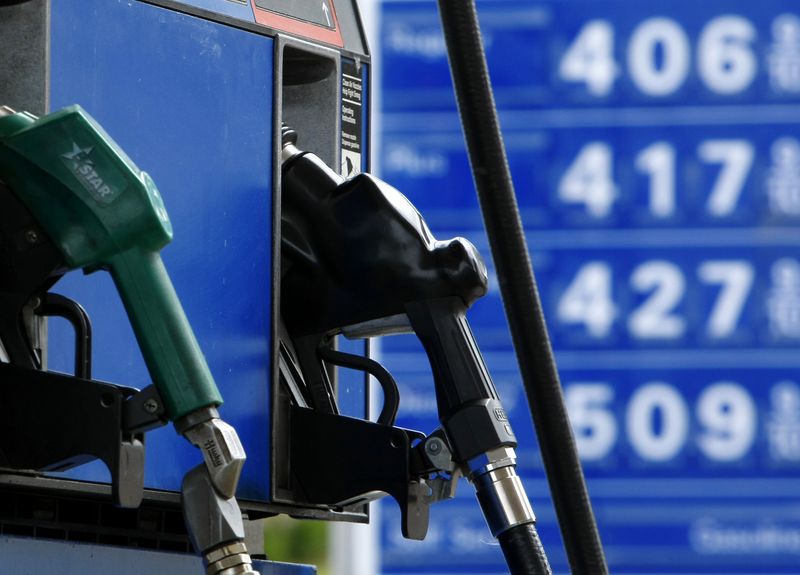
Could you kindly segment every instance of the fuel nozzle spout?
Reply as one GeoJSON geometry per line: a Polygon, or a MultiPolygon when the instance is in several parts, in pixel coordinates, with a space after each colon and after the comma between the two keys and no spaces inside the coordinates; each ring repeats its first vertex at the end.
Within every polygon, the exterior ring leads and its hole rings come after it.
{"type": "Polygon", "coordinates": [[[535,522],[535,516],[520,479],[516,472],[516,456],[513,449],[506,448],[492,450],[480,457],[472,460],[468,463],[469,473],[468,478],[475,487],[477,497],[492,535],[496,537],[515,527],[535,522]]]}

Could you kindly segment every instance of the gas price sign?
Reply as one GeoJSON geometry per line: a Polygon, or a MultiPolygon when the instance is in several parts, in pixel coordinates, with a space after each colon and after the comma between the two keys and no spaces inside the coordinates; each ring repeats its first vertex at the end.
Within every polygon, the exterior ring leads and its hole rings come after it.
{"type": "MultiPolygon", "coordinates": [[[[800,574],[800,27],[800,4],[786,0],[635,1],[631,0],[486,1],[478,3],[488,61],[523,219],[573,427],[612,573],[619,574],[800,574]]],[[[435,1],[383,0],[381,51],[382,127],[380,157],[382,176],[410,197],[438,237],[467,236],[489,257],[460,128],[435,1]]],[[[383,568],[385,573],[504,573],[503,557],[486,530],[470,489],[463,485],[457,499],[433,506],[429,539],[421,543],[402,541],[393,503],[382,506],[383,568]]],[[[520,466],[555,572],[568,573],[494,277],[488,296],[474,306],[469,318],[520,440],[520,466]]],[[[433,387],[423,350],[411,337],[383,339],[381,357],[401,387],[400,425],[431,432],[437,425],[433,387]]]]}

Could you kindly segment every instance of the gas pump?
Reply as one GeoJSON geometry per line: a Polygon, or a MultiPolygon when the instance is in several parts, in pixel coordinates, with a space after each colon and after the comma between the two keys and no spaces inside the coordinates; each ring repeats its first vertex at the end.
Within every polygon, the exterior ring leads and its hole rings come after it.
{"type": "MultiPolygon", "coordinates": [[[[58,565],[61,573],[107,572],[104,562],[122,553],[116,573],[139,573],[154,563],[160,572],[198,572],[197,560],[175,552],[195,551],[203,555],[209,573],[308,573],[313,569],[264,561],[259,519],[282,512],[299,517],[367,522],[364,503],[331,506],[302,498],[289,471],[288,417],[280,384],[279,302],[281,121],[291,122],[313,137],[313,151],[330,164],[358,172],[368,165],[367,143],[369,58],[355,1],[325,1],[312,9],[281,1],[75,2],[35,1],[0,7],[0,47],[12,64],[0,70],[0,101],[21,112],[4,111],[2,232],[3,286],[0,368],[13,410],[2,426],[4,456],[0,462],[0,543],[8,570],[21,571],[43,567],[50,556],[75,557],[58,565]],[[65,273],[77,269],[109,269],[111,275],[65,273]],[[199,445],[208,462],[197,467],[199,445]],[[179,434],[161,427],[172,420],[179,434]]],[[[363,418],[368,401],[363,380],[337,386],[353,401],[340,407],[363,418]]]]}
{"type": "MultiPolygon", "coordinates": [[[[281,315],[287,326],[280,348],[285,365],[300,366],[283,372],[284,390],[292,396],[289,471],[303,493],[299,500],[333,506],[365,502],[382,492],[392,494],[401,506],[405,537],[424,539],[429,505],[452,494],[461,473],[472,481],[493,535],[499,536],[515,528],[533,529],[534,515],[515,470],[515,437],[464,315],[468,306],[487,291],[487,273],[479,254],[467,240],[436,241],[418,211],[396,190],[365,173],[345,181],[313,154],[302,152],[294,145],[296,134],[284,128],[282,158],[283,175],[281,315]],[[333,350],[333,335],[360,338],[387,334],[413,330],[425,344],[433,369],[443,429],[430,435],[392,427],[399,400],[392,377],[372,359],[333,350]],[[377,423],[341,417],[325,362],[373,373],[384,385],[386,403],[377,423]],[[359,453],[370,453],[361,465],[347,465],[331,479],[319,470],[357,459],[359,453]]],[[[69,407],[61,418],[65,428],[84,427],[75,414],[93,405],[106,410],[114,402],[121,416],[91,430],[102,437],[123,436],[111,467],[117,505],[136,507],[142,502],[143,431],[172,419],[177,431],[202,450],[205,462],[185,475],[182,487],[183,513],[195,550],[203,556],[207,573],[254,573],[245,545],[242,521],[234,495],[245,454],[234,429],[218,418],[221,399],[158,253],[172,235],[162,198],[148,174],[140,171],[86,113],[75,107],[38,119],[3,108],[0,123],[0,173],[3,179],[5,211],[21,215],[2,229],[9,249],[18,236],[27,240],[6,251],[4,268],[15,271],[31,258],[44,264],[18,282],[9,272],[3,289],[9,319],[3,338],[8,360],[6,376],[9,401],[18,405],[32,384],[46,397],[59,393],[69,407]],[[140,392],[90,380],[47,375],[26,336],[23,309],[33,301],[42,302],[66,269],[109,269],[122,298],[156,386],[140,392]],[[74,384],[95,389],[100,401],[70,393],[74,384]],[[30,254],[31,243],[50,258],[30,254]]],[[[68,469],[87,460],[79,456],[88,448],[73,437],[70,451],[32,459],[14,445],[31,440],[15,421],[1,438],[5,465],[16,469],[68,469]]],[[[535,550],[547,571],[543,550],[535,550]]]]}

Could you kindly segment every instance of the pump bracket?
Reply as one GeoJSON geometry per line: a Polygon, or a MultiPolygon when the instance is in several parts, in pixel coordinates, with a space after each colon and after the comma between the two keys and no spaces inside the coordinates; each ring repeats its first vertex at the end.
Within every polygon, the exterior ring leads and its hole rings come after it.
{"type": "Polygon", "coordinates": [[[309,503],[342,506],[357,502],[366,502],[388,494],[397,501],[401,510],[403,535],[407,538],[422,540],[428,529],[429,507],[437,498],[432,496],[434,491],[423,477],[415,476],[415,454],[412,444],[426,437],[420,432],[375,423],[359,419],[325,413],[306,408],[291,406],[290,458],[292,475],[298,484],[299,490],[309,503]]]}
{"type": "Polygon", "coordinates": [[[62,471],[96,459],[103,461],[110,471],[113,502],[120,507],[138,507],[143,495],[144,473],[144,433],[127,433],[122,426],[126,400],[138,393],[136,389],[76,377],[24,368],[0,362],[0,385],[7,408],[0,422],[0,465],[18,470],[49,471],[62,471]]]}

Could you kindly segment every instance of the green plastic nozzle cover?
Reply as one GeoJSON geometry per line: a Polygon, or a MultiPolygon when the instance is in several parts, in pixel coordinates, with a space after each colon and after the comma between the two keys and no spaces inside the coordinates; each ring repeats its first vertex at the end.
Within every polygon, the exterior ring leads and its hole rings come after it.
{"type": "Polygon", "coordinates": [[[161,197],[152,179],[137,167],[94,120],[80,106],[72,106],[39,119],[25,112],[0,117],[0,177],[31,212],[54,244],[59,247],[70,269],[82,268],[88,272],[103,268],[110,271],[132,325],[151,377],[163,399],[168,415],[175,420],[199,408],[222,404],[222,399],[158,252],[172,240],[172,228],[161,197]]]}

